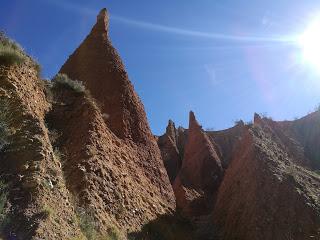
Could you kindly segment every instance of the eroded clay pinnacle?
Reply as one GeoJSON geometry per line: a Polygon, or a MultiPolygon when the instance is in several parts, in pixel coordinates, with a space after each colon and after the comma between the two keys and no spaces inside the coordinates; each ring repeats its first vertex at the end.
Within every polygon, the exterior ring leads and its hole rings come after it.
{"type": "Polygon", "coordinates": [[[106,30],[108,30],[109,24],[109,16],[108,12],[106,8],[102,8],[104,9],[101,9],[97,17],[97,22],[98,24],[101,23],[103,24],[106,30]]]}
{"type": "Polygon", "coordinates": [[[198,128],[200,127],[201,129],[201,127],[197,120],[196,119],[195,115],[193,111],[190,111],[189,114],[189,129],[198,128]]]}

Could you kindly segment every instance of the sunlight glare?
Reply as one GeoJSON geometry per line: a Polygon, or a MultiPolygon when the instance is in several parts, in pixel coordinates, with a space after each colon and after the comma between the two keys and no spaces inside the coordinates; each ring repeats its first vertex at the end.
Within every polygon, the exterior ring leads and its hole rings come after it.
{"type": "Polygon", "coordinates": [[[302,49],[302,60],[307,63],[311,65],[313,67],[320,73],[320,17],[315,20],[309,25],[304,33],[300,36],[298,40],[300,45],[302,49]]]}

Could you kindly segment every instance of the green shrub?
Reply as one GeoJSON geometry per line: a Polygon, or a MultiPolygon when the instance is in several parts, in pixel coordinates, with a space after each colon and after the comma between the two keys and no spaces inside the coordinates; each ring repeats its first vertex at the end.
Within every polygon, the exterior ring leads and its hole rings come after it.
{"type": "Polygon", "coordinates": [[[96,230],[97,226],[95,221],[92,215],[86,212],[84,209],[80,208],[79,208],[77,212],[77,215],[79,223],[80,228],[82,232],[86,237],[89,240],[95,240],[97,237],[97,232],[96,230]]]}
{"type": "Polygon", "coordinates": [[[0,32],[0,64],[5,65],[11,65],[16,64],[20,65],[26,61],[27,57],[22,48],[15,42],[11,40],[7,37],[5,35],[3,32],[0,32]]]}
{"type": "Polygon", "coordinates": [[[65,87],[70,89],[78,93],[82,93],[85,92],[85,88],[81,81],[74,80],[70,79],[66,74],[57,74],[52,80],[53,83],[53,87],[65,87]]]}
{"type": "Polygon", "coordinates": [[[77,217],[80,228],[82,232],[88,240],[116,240],[120,239],[120,235],[117,229],[113,227],[111,227],[106,235],[100,233],[98,229],[98,224],[95,220],[93,216],[93,215],[86,211],[82,208],[78,208],[77,211],[77,217]]]}
{"type": "Polygon", "coordinates": [[[103,238],[100,239],[102,240],[116,240],[120,239],[120,235],[117,229],[113,228],[110,228],[108,235],[109,236],[107,236],[103,238]]]}
{"type": "Polygon", "coordinates": [[[54,214],[54,210],[50,207],[46,205],[44,207],[43,205],[42,214],[47,218],[48,218],[54,214]]]}

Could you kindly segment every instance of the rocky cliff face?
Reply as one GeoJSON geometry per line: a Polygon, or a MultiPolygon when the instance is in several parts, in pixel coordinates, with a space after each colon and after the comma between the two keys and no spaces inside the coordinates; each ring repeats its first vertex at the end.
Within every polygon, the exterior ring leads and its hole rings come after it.
{"type": "Polygon", "coordinates": [[[71,191],[76,197],[82,207],[90,210],[103,231],[107,231],[110,222],[127,231],[137,231],[147,222],[154,219],[159,215],[171,213],[175,207],[175,201],[171,186],[161,159],[161,155],[154,138],[149,128],[143,106],[133,88],[128,78],[121,60],[116,51],[112,46],[108,37],[108,14],[104,8],[97,17],[97,22],[91,32],[77,50],[69,58],[60,71],[70,77],[82,81],[92,96],[77,97],[61,91],[56,91],[54,107],[51,116],[52,127],[62,134],[60,145],[66,157],[66,180],[71,191]],[[67,119],[60,120],[67,114],[67,119]]]}
{"type": "MultiPolygon", "coordinates": [[[[255,113],[253,125],[246,125],[241,121],[231,128],[225,130],[204,132],[191,114],[187,141],[184,145],[184,155],[179,173],[173,184],[174,189],[177,200],[177,207],[191,220],[198,230],[203,232],[214,229],[214,233],[198,239],[300,239],[319,238],[320,204],[319,190],[320,176],[316,173],[318,161],[318,132],[320,124],[319,111],[297,120],[277,122],[267,118],[262,118],[255,113]],[[220,170],[223,175],[220,181],[210,181],[211,185],[202,183],[203,179],[210,179],[204,171],[199,174],[199,168],[209,172],[210,168],[206,162],[204,156],[209,156],[222,166],[224,170],[220,170]],[[211,192],[215,193],[210,197],[204,192],[211,192]],[[183,171],[188,173],[183,175],[183,171]]],[[[159,145],[163,153],[166,149],[159,145]]]]}
{"type": "Polygon", "coordinates": [[[161,217],[173,214],[175,207],[174,193],[162,161],[160,151],[150,130],[143,107],[129,80],[119,56],[112,46],[108,37],[108,14],[104,8],[97,17],[97,22],[88,36],[81,45],[62,67],[61,72],[82,82],[76,82],[62,75],[63,81],[46,82],[40,79],[31,61],[23,65],[15,64],[11,67],[1,66],[1,97],[10,103],[10,117],[14,112],[12,124],[7,129],[14,129],[13,147],[3,152],[1,143],[1,176],[6,176],[0,184],[0,216],[2,220],[2,196],[9,199],[5,209],[7,223],[0,225],[6,238],[13,237],[20,239],[125,239],[129,232],[139,232],[144,225],[161,217]]]}
{"type": "Polygon", "coordinates": [[[290,154],[280,141],[275,140],[273,132],[263,127],[259,124],[256,124],[246,132],[237,149],[226,172],[224,179],[220,187],[213,215],[213,220],[220,229],[221,239],[300,239],[319,238],[320,234],[319,229],[320,224],[319,211],[319,192],[320,176],[315,173],[296,164],[294,159],[290,158],[290,154]]]}
{"type": "Polygon", "coordinates": [[[161,151],[162,158],[169,177],[171,183],[173,182],[176,177],[181,166],[182,156],[181,151],[178,147],[181,136],[175,127],[173,120],[172,122],[170,119],[168,125],[166,129],[166,133],[158,138],[158,145],[161,151]]]}
{"type": "Polygon", "coordinates": [[[291,138],[296,140],[303,148],[305,156],[309,159],[308,165],[314,170],[320,170],[320,138],[319,140],[320,134],[320,110],[310,114],[302,118],[295,121],[288,121],[278,122],[278,123],[286,135],[287,135],[291,138]]]}
{"type": "Polygon", "coordinates": [[[177,128],[170,120],[165,134],[156,139],[151,133],[142,104],[129,80],[120,57],[112,46],[108,34],[109,18],[104,8],[97,17],[97,22],[82,44],[69,58],[60,71],[76,81],[71,80],[65,75],[59,75],[50,83],[39,78],[39,66],[16,45],[0,33],[0,238],[23,240],[33,239],[64,240],[128,239],[145,240],[163,239],[167,240],[212,239],[238,240],[279,239],[320,239],[320,111],[315,112],[295,121],[275,121],[255,115],[253,124],[245,124],[241,121],[232,128],[219,131],[204,131],[191,111],[189,118],[189,129],[177,128]]]}
{"type": "Polygon", "coordinates": [[[148,144],[153,143],[152,136],[143,106],[132,85],[128,78],[125,68],[116,50],[111,44],[108,31],[109,25],[109,20],[107,10],[103,8],[97,18],[97,22],[89,34],[83,42],[69,58],[59,72],[66,73],[72,79],[82,81],[95,99],[101,108],[102,113],[107,117],[105,120],[107,125],[110,129],[117,137],[125,140],[128,139],[138,143],[148,144]]]}
{"type": "Polygon", "coordinates": [[[188,216],[202,214],[210,209],[206,204],[208,202],[213,201],[214,195],[218,187],[223,175],[223,169],[221,165],[221,161],[216,151],[215,147],[207,135],[202,129],[195,118],[194,113],[190,112],[188,135],[187,141],[184,150],[184,154],[182,166],[173,184],[174,191],[176,196],[177,206],[179,208],[188,216]]]}
{"type": "Polygon", "coordinates": [[[43,81],[38,78],[36,69],[29,59],[23,65],[5,66],[0,66],[0,88],[1,126],[9,129],[7,145],[0,150],[0,197],[1,201],[0,212],[0,227],[5,239],[65,239],[83,236],[77,223],[71,220],[77,216],[74,207],[70,204],[72,197],[66,187],[60,163],[55,154],[49,138],[49,133],[45,121],[45,116],[51,105],[46,101],[43,81]]]}
{"type": "Polygon", "coordinates": [[[235,126],[225,130],[217,131],[208,131],[207,134],[210,138],[211,142],[216,145],[217,149],[220,154],[221,161],[223,168],[227,168],[229,165],[234,151],[238,141],[240,141],[246,128],[244,123],[242,122],[244,121],[239,121],[235,126]]]}

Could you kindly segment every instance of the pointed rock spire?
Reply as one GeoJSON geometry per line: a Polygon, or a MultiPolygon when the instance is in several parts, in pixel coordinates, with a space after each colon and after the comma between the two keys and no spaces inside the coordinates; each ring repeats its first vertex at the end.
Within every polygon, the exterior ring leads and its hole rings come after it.
{"type": "Polygon", "coordinates": [[[179,151],[177,147],[177,138],[175,125],[173,121],[169,119],[168,125],[166,129],[166,133],[158,138],[158,146],[159,146],[164,164],[167,171],[168,177],[169,175],[170,182],[173,182],[181,166],[181,159],[179,151]]]}
{"type": "Polygon", "coordinates": [[[109,39],[108,34],[109,17],[106,9],[102,9],[97,17],[97,22],[90,33],[74,53],[73,53],[62,67],[59,73],[65,73],[72,79],[82,81],[86,87],[99,104],[103,113],[109,116],[106,122],[111,131],[121,139],[132,140],[135,142],[146,143],[151,141],[152,136],[143,106],[132,85],[125,70],[123,63],[116,50],[112,45],[109,39]]]}
{"type": "Polygon", "coordinates": [[[212,142],[197,121],[193,112],[191,111],[189,115],[189,127],[187,141],[184,150],[184,155],[180,171],[173,185],[173,187],[176,197],[177,207],[182,209],[183,212],[188,215],[193,215],[196,211],[192,211],[192,206],[196,205],[193,201],[198,198],[196,191],[197,192],[206,195],[200,198],[209,200],[211,196],[217,189],[222,179],[223,174],[223,170],[220,159],[212,142]]]}
{"type": "Polygon", "coordinates": [[[189,119],[189,126],[187,143],[186,143],[184,156],[182,168],[182,173],[187,177],[194,187],[201,188],[206,188],[210,185],[211,187],[216,181],[219,182],[222,175],[222,169],[221,162],[216,151],[214,146],[207,135],[202,129],[200,125],[197,121],[194,113],[190,110],[189,119]]]}
{"type": "Polygon", "coordinates": [[[176,145],[176,130],[174,122],[171,119],[170,121],[169,119],[168,124],[166,128],[166,135],[171,138],[171,139],[176,145]]]}
{"type": "Polygon", "coordinates": [[[102,8],[104,9],[101,9],[97,17],[97,21],[101,20],[106,21],[110,20],[109,19],[108,12],[106,8],[102,8]]]}
{"type": "Polygon", "coordinates": [[[109,26],[109,16],[108,12],[106,8],[103,8],[100,12],[97,17],[97,20],[96,27],[100,26],[102,31],[103,30],[107,32],[108,32],[109,26]]]}
{"type": "Polygon", "coordinates": [[[189,114],[189,130],[192,129],[198,129],[202,127],[200,125],[197,121],[195,115],[193,111],[190,111],[189,114]]]}

